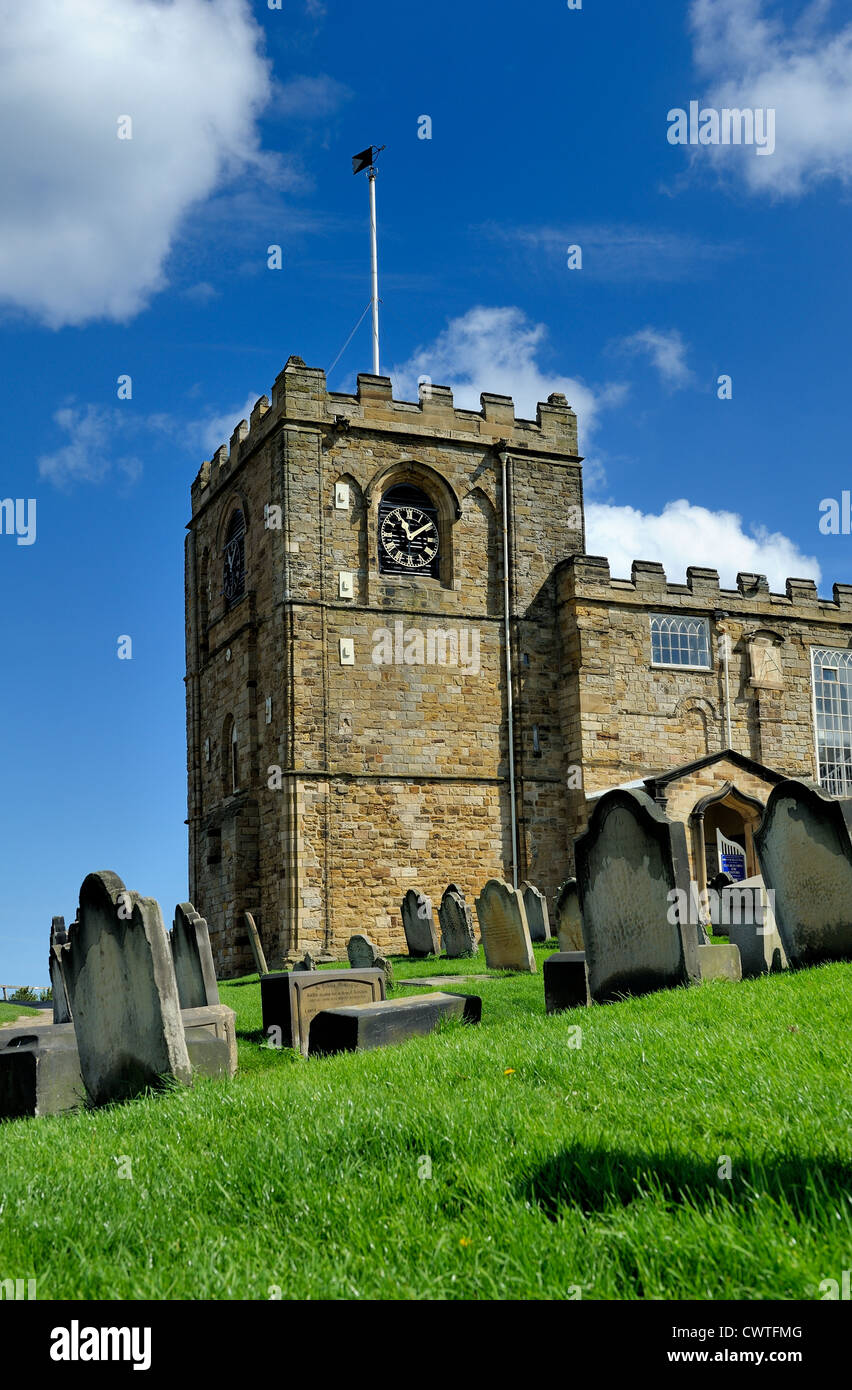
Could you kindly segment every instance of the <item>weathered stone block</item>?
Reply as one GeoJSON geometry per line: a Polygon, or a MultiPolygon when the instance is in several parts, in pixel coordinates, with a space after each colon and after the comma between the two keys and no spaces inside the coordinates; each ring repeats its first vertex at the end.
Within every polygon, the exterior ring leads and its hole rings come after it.
{"type": "Polygon", "coordinates": [[[537,968],[530,939],[523,899],[520,891],[500,880],[492,879],[486,883],[475,903],[489,969],[503,969],[535,973],[537,968]]]}
{"type": "Polygon", "coordinates": [[[180,1006],[170,947],[157,902],[128,891],[118,876],[106,871],[88,875],[81,888],[78,918],[70,927],[65,973],[79,1052],[81,1070],[89,1098],[96,1104],[129,1097],[170,1077],[188,1083],[191,1071],[180,1014],[180,1006]]]}
{"type": "Polygon", "coordinates": [[[191,903],[181,903],[176,908],[170,940],[181,1009],[187,1009],[218,1005],[220,1000],[206,920],[198,914],[191,903]]]}
{"type": "Polygon", "coordinates": [[[557,935],[560,953],[585,952],[582,930],[582,923],[576,879],[571,876],[561,884],[556,893],[555,904],[557,935]]]}
{"type": "Polygon", "coordinates": [[[812,783],[790,779],[777,785],[770,795],[761,824],[754,837],[765,885],[775,892],[775,919],[790,965],[795,968],[837,960],[852,960],[852,800],[834,800],[812,783]]]}
{"type": "Polygon", "coordinates": [[[481,1016],[481,999],[477,996],[434,993],[421,997],[412,997],[370,1005],[337,1008],[318,1013],[310,1024],[309,1051],[312,1056],[348,1051],[365,1050],[400,1043],[414,1036],[429,1034],[443,1019],[457,1018],[467,1023],[479,1023],[481,1016]]]}
{"type": "Polygon", "coordinates": [[[525,882],[521,887],[521,892],[523,899],[531,942],[545,942],[550,936],[549,914],[546,899],[539,889],[529,882],[525,882]]]}
{"type": "Polygon", "coordinates": [[[543,972],[546,1014],[555,1013],[568,1009],[591,1004],[585,957],[585,952],[554,952],[544,961],[543,972]]]}
{"type": "Polygon", "coordinates": [[[575,842],[577,875],[591,997],[598,1003],[699,981],[698,944],[694,926],[670,924],[669,911],[675,889],[683,895],[679,901],[689,901],[689,872],[684,826],[670,821],[644,792],[621,789],[605,793],[596,803],[587,832],[575,842]]]}
{"type": "Polygon", "coordinates": [[[435,927],[432,901],[425,895],[411,888],[403,899],[401,912],[404,931],[409,955],[415,958],[426,957],[439,954],[438,934],[435,927]]]}
{"type": "Polygon", "coordinates": [[[476,937],[472,911],[461,893],[451,885],[444,893],[439,910],[439,918],[441,930],[441,945],[447,958],[467,958],[475,955],[477,951],[476,937]]]}
{"type": "Polygon", "coordinates": [[[762,877],[757,875],[720,891],[722,932],[727,934],[731,944],[736,945],[740,953],[743,978],[754,978],[769,973],[777,973],[788,968],[787,957],[762,877]]]}
{"type": "Polygon", "coordinates": [[[702,981],[721,979],[738,982],[742,979],[742,969],[739,951],[735,944],[698,944],[699,967],[702,981]]]}
{"type": "Polygon", "coordinates": [[[385,999],[385,976],[382,969],[374,969],[306,972],[269,974],[261,980],[261,994],[264,1031],[268,1034],[272,1027],[280,1030],[280,1046],[295,1048],[307,1057],[310,1022],[319,1012],[343,1006],[379,1002],[385,999]]]}
{"type": "Polygon", "coordinates": [[[347,946],[347,954],[351,969],[364,970],[376,967],[380,953],[370,938],[363,934],[354,934],[349,939],[347,946]]]}

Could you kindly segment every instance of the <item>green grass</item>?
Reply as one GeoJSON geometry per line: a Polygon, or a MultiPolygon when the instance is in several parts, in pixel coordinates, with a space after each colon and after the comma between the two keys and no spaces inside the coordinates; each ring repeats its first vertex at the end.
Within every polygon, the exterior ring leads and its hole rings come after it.
{"type": "Polygon", "coordinates": [[[53,1012],[33,1009],[23,1004],[4,1002],[0,1000],[0,1025],[11,1022],[21,1016],[33,1014],[44,1013],[44,1021],[51,1021],[53,1012]]]}
{"type": "MultiPolygon", "coordinates": [[[[434,1035],[381,1051],[311,1061],[263,1047],[257,979],[222,986],[222,999],[238,1011],[241,1071],[232,1083],[204,1082],[103,1110],[0,1125],[0,1278],[37,1276],[39,1298],[267,1298],[276,1285],[285,1299],[563,1299],[579,1286],[585,1299],[813,1299],[823,1278],[839,1278],[852,1257],[852,1094],[849,1059],[852,966],[837,965],[735,985],[721,982],[546,1018],[541,975],[492,978],[476,986],[484,1001],[480,1028],[450,1024],[434,1035]],[[731,1158],[731,1181],[716,1176],[724,1154],[731,1158]]],[[[449,964],[394,962],[398,978],[450,973],[449,964]]],[[[466,973],[485,968],[475,961],[455,963],[466,973]]]]}

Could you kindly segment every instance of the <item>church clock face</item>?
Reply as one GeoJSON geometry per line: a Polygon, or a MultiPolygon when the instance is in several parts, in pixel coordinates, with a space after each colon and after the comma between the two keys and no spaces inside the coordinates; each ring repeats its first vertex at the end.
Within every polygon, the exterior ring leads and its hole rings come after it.
{"type": "Polygon", "coordinates": [[[381,521],[379,536],[380,549],[388,568],[392,567],[398,573],[416,573],[431,572],[439,550],[439,535],[435,520],[419,507],[412,505],[398,505],[387,511],[381,521]]]}

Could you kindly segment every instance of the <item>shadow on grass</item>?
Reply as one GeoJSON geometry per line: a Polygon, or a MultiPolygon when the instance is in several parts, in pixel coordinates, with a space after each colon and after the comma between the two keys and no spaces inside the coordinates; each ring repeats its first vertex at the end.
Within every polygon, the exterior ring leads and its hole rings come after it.
{"type": "Polygon", "coordinates": [[[848,1164],[829,1159],[818,1161],[807,1155],[765,1162],[732,1158],[729,1177],[719,1176],[727,1171],[723,1154],[715,1161],[699,1160],[686,1155],[638,1154],[578,1147],[555,1155],[526,1178],[522,1191],[526,1200],[538,1205],[551,1220],[556,1220],[567,1207],[591,1213],[650,1199],[663,1201],[669,1205],[711,1206],[722,1200],[744,1206],[764,1199],[777,1200],[802,1216],[824,1214],[826,1202],[846,1203],[849,1183],[848,1164]]]}

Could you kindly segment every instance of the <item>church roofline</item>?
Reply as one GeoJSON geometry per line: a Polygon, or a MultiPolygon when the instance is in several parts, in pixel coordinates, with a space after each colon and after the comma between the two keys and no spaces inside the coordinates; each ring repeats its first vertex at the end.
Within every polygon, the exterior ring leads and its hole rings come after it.
{"type": "Polygon", "coordinates": [[[291,356],[273,384],[271,400],[262,395],[251,411],[250,421],[241,420],[230,437],[230,445],[222,444],[209,461],[203,462],[192,487],[193,510],[232,474],[238,463],[263,442],[278,423],[286,422],[307,428],[346,432],[354,428],[391,434],[431,437],[449,442],[472,443],[493,447],[504,441],[506,450],[539,451],[577,465],[583,462],[577,451],[577,419],[564,394],[553,392],[545,402],[538,403],[535,421],[515,416],[513,398],[486,392],[480,393],[480,411],[455,408],[451,387],[421,381],[417,402],[395,400],[390,377],[358,374],[355,394],[328,391],[324,369],[308,367],[300,357],[291,356]]]}

